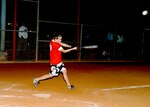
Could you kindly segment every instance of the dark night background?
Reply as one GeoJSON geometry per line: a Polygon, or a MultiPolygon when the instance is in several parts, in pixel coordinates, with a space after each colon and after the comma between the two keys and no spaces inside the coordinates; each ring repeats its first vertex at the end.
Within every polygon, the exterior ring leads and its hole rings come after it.
{"type": "MultiPolygon", "coordinates": [[[[144,16],[142,16],[142,11],[146,9],[150,11],[150,5],[149,7],[150,2],[147,0],[136,1],[120,0],[122,1],[114,0],[110,0],[100,1],[96,0],[92,1],[86,1],[80,0],[80,23],[83,24],[105,25],[108,26],[126,26],[130,27],[131,26],[139,26],[143,25],[149,27],[150,23],[149,18],[150,20],[150,15],[144,16]]],[[[40,19],[43,20],[72,23],[77,23],[78,11],[78,0],[49,0],[51,1],[45,0],[40,0],[40,19]]],[[[26,19],[31,20],[36,20],[36,11],[37,7],[35,2],[29,2],[21,0],[18,0],[17,7],[17,9],[18,21],[26,19]]],[[[10,14],[11,19],[13,19],[13,8],[14,0],[7,0],[7,4],[8,18],[10,14]]],[[[35,1],[37,0],[33,0],[31,1],[35,1]]]]}
{"type": "MultiPolygon", "coordinates": [[[[150,24],[148,18],[149,20],[149,16],[143,17],[142,14],[141,14],[144,9],[148,9],[149,10],[150,8],[148,0],[136,1],[137,2],[133,1],[133,2],[125,0],[118,1],[114,0],[96,1],[97,0],[91,1],[86,1],[80,0],[80,23],[83,24],[105,25],[116,26],[129,26],[127,27],[134,26],[139,26],[143,24],[144,24],[147,26],[150,24]],[[147,20],[147,22],[144,21],[147,20]]],[[[77,17],[78,13],[77,12],[78,4],[77,0],[67,0],[63,1],[61,0],[49,1],[49,3],[46,3],[46,0],[41,0],[41,8],[40,6],[42,12],[41,13],[41,18],[54,21],[66,22],[75,23],[77,22],[77,17]]]]}
{"type": "MultiPolygon", "coordinates": [[[[145,34],[144,41],[144,47],[147,52],[146,52],[149,57],[150,49],[149,37],[150,31],[149,33],[150,27],[150,12],[145,16],[142,15],[142,11],[146,10],[150,11],[150,1],[146,0],[137,1],[121,0],[122,1],[116,0],[109,0],[101,1],[95,0],[91,1],[75,0],[40,0],[39,9],[39,21],[40,19],[39,28],[39,39],[43,40],[50,40],[47,35],[57,30],[64,33],[66,41],[76,40],[77,36],[77,30],[76,26],[70,24],[76,24],[79,22],[79,24],[84,25],[83,36],[89,33],[90,37],[90,41],[94,43],[100,43],[105,42],[106,36],[108,32],[112,31],[117,34],[121,35],[123,34],[126,40],[125,47],[119,47],[127,49],[125,54],[130,57],[129,53],[134,53],[130,56],[134,56],[136,51],[137,57],[139,57],[139,51],[141,51],[142,46],[143,32],[147,29],[145,34]],[[58,22],[62,24],[48,23],[42,22],[42,21],[58,22]],[[71,25],[64,25],[61,23],[67,23],[71,25]],[[70,39],[70,35],[72,35],[71,37],[70,39]],[[79,16],[79,20],[78,19],[79,16]]],[[[32,31],[36,31],[37,29],[36,24],[37,26],[37,5],[36,0],[17,0],[17,29],[24,21],[27,25],[28,29],[32,31]]],[[[13,23],[14,19],[14,0],[7,0],[7,23],[9,22],[13,23]]],[[[34,42],[33,49],[35,46],[36,34],[31,32],[30,41],[34,42]]],[[[13,29],[13,27],[7,26],[7,29],[13,29]]],[[[8,39],[11,40],[11,36],[10,35],[8,39]]],[[[41,44],[38,46],[42,46],[41,44]]]]}
{"type": "MultiPolygon", "coordinates": [[[[148,0],[136,1],[137,2],[133,1],[133,2],[125,0],[118,1],[114,0],[96,1],[86,1],[80,0],[80,23],[83,24],[105,25],[108,26],[129,26],[127,27],[134,26],[140,26],[144,24],[144,26],[149,26],[150,22],[148,19],[150,19],[150,17],[149,16],[143,17],[142,14],[141,14],[144,9],[150,9],[149,2],[148,0]]],[[[78,9],[78,4],[77,0],[64,0],[66,1],[61,0],[49,1],[49,3],[48,4],[47,0],[41,0],[40,7],[41,11],[42,11],[40,16],[42,20],[43,19],[54,21],[62,22],[77,23],[78,9]]]]}

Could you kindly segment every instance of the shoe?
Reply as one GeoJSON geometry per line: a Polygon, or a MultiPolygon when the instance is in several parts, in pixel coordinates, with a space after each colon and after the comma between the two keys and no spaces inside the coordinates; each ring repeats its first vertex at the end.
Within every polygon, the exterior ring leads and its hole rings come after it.
{"type": "Polygon", "coordinates": [[[33,83],[35,87],[37,87],[39,83],[40,82],[35,79],[33,79],[33,83]]]}
{"type": "Polygon", "coordinates": [[[69,88],[67,89],[73,90],[76,88],[72,85],[71,85],[67,87],[69,88]]]}

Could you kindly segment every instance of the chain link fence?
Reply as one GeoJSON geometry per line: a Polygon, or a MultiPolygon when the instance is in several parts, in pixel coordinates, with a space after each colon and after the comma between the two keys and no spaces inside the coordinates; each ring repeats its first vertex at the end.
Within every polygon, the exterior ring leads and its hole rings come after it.
{"type": "MultiPolygon", "coordinates": [[[[49,60],[49,43],[51,36],[52,33],[57,32],[61,33],[63,37],[63,42],[64,42],[73,46],[81,46],[79,47],[85,46],[96,45],[99,47],[97,48],[93,48],[83,49],[75,51],[73,51],[67,54],[63,54],[63,56],[64,60],[75,61],[92,61],[115,60],[149,60],[150,58],[149,53],[150,55],[150,44],[149,40],[150,30],[145,28],[136,29],[131,27],[119,27],[100,25],[95,25],[81,24],[61,22],[49,21],[41,20],[40,17],[37,12],[38,8],[38,2],[33,1],[35,2],[29,3],[20,3],[19,11],[25,11],[20,7],[25,6],[31,6],[29,7],[35,6],[34,10],[31,11],[25,10],[28,11],[26,16],[28,17],[22,18],[18,17],[18,21],[16,25],[17,30],[14,30],[14,27],[13,20],[9,20],[14,18],[12,17],[13,11],[13,7],[8,6],[11,11],[10,18],[7,18],[6,23],[6,29],[0,29],[0,33],[1,32],[5,32],[5,50],[1,50],[1,57],[3,52],[7,53],[7,60],[12,61],[13,59],[14,53],[15,51],[15,60],[20,60],[18,61],[27,60],[49,60]],[[22,54],[23,58],[21,58],[19,54],[17,49],[18,43],[18,29],[20,25],[20,23],[25,20],[27,21],[29,31],[28,32],[29,35],[28,42],[27,50],[25,54],[22,54]],[[14,32],[16,32],[16,39],[14,42],[14,32]],[[15,41],[16,47],[14,51],[13,45],[15,41]],[[32,18],[30,18],[31,16],[32,14],[32,18]]],[[[0,34],[2,38],[2,33],[0,34]]]]}

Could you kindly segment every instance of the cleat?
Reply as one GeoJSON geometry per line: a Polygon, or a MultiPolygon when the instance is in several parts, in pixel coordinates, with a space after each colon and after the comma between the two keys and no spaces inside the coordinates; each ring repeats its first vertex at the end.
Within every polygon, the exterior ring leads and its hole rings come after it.
{"type": "Polygon", "coordinates": [[[33,79],[33,83],[35,87],[38,87],[39,81],[38,81],[35,79],[33,79]]]}
{"type": "Polygon", "coordinates": [[[73,90],[76,88],[72,85],[71,85],[67,87],[69,88],[67,89],[73,90]]]}

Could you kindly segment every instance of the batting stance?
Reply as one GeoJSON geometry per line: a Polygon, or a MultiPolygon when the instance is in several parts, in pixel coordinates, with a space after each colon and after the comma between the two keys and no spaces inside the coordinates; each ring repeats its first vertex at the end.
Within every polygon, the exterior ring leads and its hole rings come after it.
{"type": "Polygon", "coordinates": [[[33,83],[35,87],[37,87],[39,83],[39,81],[54,77],[58,76],[61,72],[62,73],[65,81],[67,85],[68,89],[72,89],[70,90],[74,89],[74,86],[70,84],[69,77],[68,79],[67,71],[62,60],[62,52],[65,53],[69,52],[73,50],[77,50],[77,47],[75,47],[71,48],[71,46],[67,44],[61,42],[62,40],[62,36],[60,34],[56,33],[54,33],[54,36],[52,40],[50,40],[50,51],[49,56],[50,54],[50,69],[49,73],[39,77],[33,79],[33,83]],[[70,49],[65,49],[62,47],[66,47],[70,49]]]}

